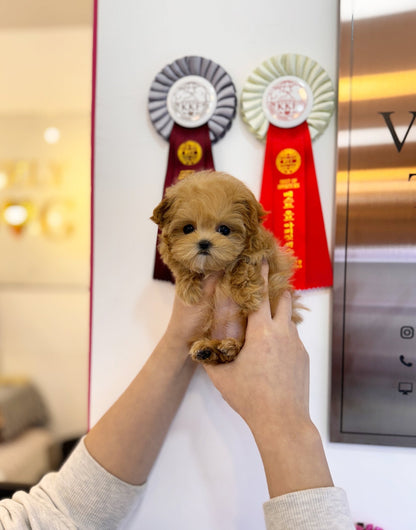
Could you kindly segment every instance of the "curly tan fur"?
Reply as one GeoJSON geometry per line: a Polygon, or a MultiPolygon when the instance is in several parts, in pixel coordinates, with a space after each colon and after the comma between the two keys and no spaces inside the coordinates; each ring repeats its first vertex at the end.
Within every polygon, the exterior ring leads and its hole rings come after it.
{"type": "MultiPolygon", "coordinates": [[[[301,321],[297,299],[290,282],[294,269],[294,259],[290,251],[278,246],[273,235],[261,225],[266,213],[249,189],[239,180],[225,173],[209,171],[203,171],[191,175],[168,189],[162,201],[155,209],[151,218],[160,227],[159,249],[160,255],[175,277],[178,295],[188,304],[197,304],[202,297],[201,281],[210,274],[221,274],[219,288],[221,292],[235,301],[239,308],[240,329],[244,331],[247,315],[259,308],[264,292],[264,283],[261,273],[262,259],[266,258],[269,264],[269,292],[272,314],[280,296],[286,289],[292,293],[293,307],[292,320],[297,323],[301,321]]],[[[196,338],[189,351],[194,360],[207,363],[230,362],[236,357],[244,341],[244,335],[220,340],[215,337],[215,323],[213,319],[215,304],[214,298],[211,314],[207,321],[202,337],[196,338]]]]}

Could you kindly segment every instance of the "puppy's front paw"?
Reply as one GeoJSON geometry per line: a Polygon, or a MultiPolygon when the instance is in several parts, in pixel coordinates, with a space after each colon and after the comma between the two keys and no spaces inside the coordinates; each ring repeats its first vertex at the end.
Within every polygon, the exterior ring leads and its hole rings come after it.
{"type": "Polygon", "coordinates": [[[177,281],[177,286],[178,292],[182,299],[186,301],[189,304],[194,305],[201,301],[202,295],[201,279],[194,279],[191,281],[177,281]]]}
{"type": "Polygon", "coordinates": [[[216,364],[219,362],[218,351],[216,345],[220,342],[211,339],[205,338],[197,341],[192,344],[190,351],[191,358],[195,361],[208,364],[216,364]]]}
{"type": "Polygon", "coordinates": [[[264,281],[261,275],[261,262],[248,262],[241,260],[236,267],[232,270],[232,274],[228,279],[233,300],[238,304],[245,315],[257,310],[263,300],[264,292],[264,281]]]}

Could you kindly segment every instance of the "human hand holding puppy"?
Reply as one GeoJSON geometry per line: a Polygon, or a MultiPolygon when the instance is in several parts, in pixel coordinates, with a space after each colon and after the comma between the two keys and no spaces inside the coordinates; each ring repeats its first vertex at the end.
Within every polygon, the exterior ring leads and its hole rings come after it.
{"type": "Polygon", "coordinates": [[[291,293],[293,304],[292,319],[298,323],[301,319],[297,311],[296,300],[290,281],[294,271],[294,259],[288,250],[278,246],[272,234],[262,227],[262,221],[266,213],[250,191],[241,181],[224,173],[207,171],[192,174],[168,189],[163,199],[153,212],[152,220],[158,224],[160,231],[159,247],[160,255],[175,277],[177,294],[185,303],[193,305],[200,303],[202,292],[202,281],[210,275],[221,275],[204,326],[194,338],[190,351],[191,357],[200,362],[217,364],[232,361],[238,354],[244,341],[244,332],[247,316],[258,309],[263,297],[264,283],[261,273],[262,260],[266,259],[269,265],[269,294],[270,302],[273,312],[279,298],[285,290],[291,293]],[[219,338],[216,334],[215,308],[219,305],[218,299],[225,296],[234,301],[236,307],[234,321],[238,316],[240,333],[219,338]]]}
{"type": "Polygon", "coordinates": [[[252,431],[262,457],[271,497],[294,491],[333,485],[319,434],[309,417],[309,367],[308,356],[298,335],[295,324],[301,320],[290,280],[294,270],[294,257],[276,244],[274,237],[261,225],[265,212],[245,185],[231,176],[216,172],[201,172],[192,175],[168,189],[162,202],[155,208],[152,219],[158,224],[161,231],[159,248],[162,259],[171,270],[176,280],[176,304],[189,311],[189,306],[199,307],[207,279],[214,275],[210,300],[202,327],[193,338],[190,352],[193,359],[204,363],[208,374],[225,399],[244,419],[252,431]]]}
{"type": "MultiPolygon", "coordinates": [[[[266,293],[268,287],[267,276],[268,266],[266,262],[262,266],[262,273],[265,283],[264,297],[258,310],[249,314],[244,345],[234,362],[219,366],[204,366],[212,381],[227,402],[253,429],[258,430],[265,424],[270,425],[270,419],[274,420],[277,429],[286,428],[288,416],[304,423],[309,421],[309,360],[308,355],[299,337],[296,326],[291,319],[291,298],[289,292],[284,292],[280,299],[274,316],[271,315],[270,304],[266,293]]],[[[228,300],[223,300],[223,304],[227,304],[228,300]]]]}
{"type": "Polygon", "coordinates": [[[233,363],[218,365],[204,365],[206,372],[225,400],[247,423],[253,434],[263,461],[271,497],[301,490],[333,485],[320,436],[309,415],[309,358],[292,320],[292,304],[289,292],[285,292],[280,298],[274,316],[272,316],[267,292],[268,265],[263,263],[262,272],[265,283],[265,293],[259,309],[249,315],[244,346],[233,363]]]}

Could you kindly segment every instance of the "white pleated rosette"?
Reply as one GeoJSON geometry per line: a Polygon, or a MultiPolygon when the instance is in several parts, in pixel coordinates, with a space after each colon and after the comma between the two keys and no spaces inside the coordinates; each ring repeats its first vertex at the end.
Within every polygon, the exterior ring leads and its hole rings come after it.
{"type": "Polygon", "coordinates": [[[306,56],[288,53],[271,57],[254,70],[245,82],[241,95],[241,113],[243,120],[248,126],[251,132],[260,140],[264,140],[267,134],[269,123],[269,118],[265,113],[264,99],[265,93],[278,78],[293,79],[297,78],[300,83],[305,83],[308,94],[313,95],[307,120],[312,141],[322,134],[327,127],[335,107],[335,91],[331,80],[326,72],[317,62],[306,56]]]}
{"type": "Polygon", "coordinates": [[[185,56],[164,67],[156,76],[151,85],[148,100],[148,109],[150,118],[156,130],[165,140],[169,140],[174,121],[180,125],[191,128],[207,123],[211,142],[214,143],[224,136],[231,126],[232,121],[235,116],[237,99],[235,87],[229,74],[218,64],[208,59],[198,56],[185,56]]]}

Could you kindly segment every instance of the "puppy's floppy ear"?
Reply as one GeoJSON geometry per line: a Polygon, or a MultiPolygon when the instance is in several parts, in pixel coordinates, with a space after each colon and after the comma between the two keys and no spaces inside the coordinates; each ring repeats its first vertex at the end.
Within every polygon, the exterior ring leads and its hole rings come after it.
{"type": "Polygon", "coordinates": [[[241,203],[244,209],[245,217],[245,223],[248,230],[256,232],[258,227],[263,221],[267,214],[267,213],[259,202],[254,197],[249,200],[243,200],[241,203]]]}
{"type": "Polygon", "coordinates": [[[245,245],[245,251],[249,254],[261,250],[264,244],[263,239],[262,232],[260,231],[260,227],[267,213],[259,202],[253,197],[253,199],[244,201],[245,211],[245,223],[247,234],[245,245]]]}
{"type": "Polygon", "coordinates": [[[256,213],[258,221],[259,225],[260,224],[263,222],[267,215],[267,213],[262,206],[257,200],[256,202],[256,213]]]}
{"type": "Polygon", "coordinates": [[[165,196],[156,208],[154,209],[153,214],[150,218],[153,221],[160,227],[163,227],[167,220],[168,213],[173,202],[171,198],[165,196]]]}

